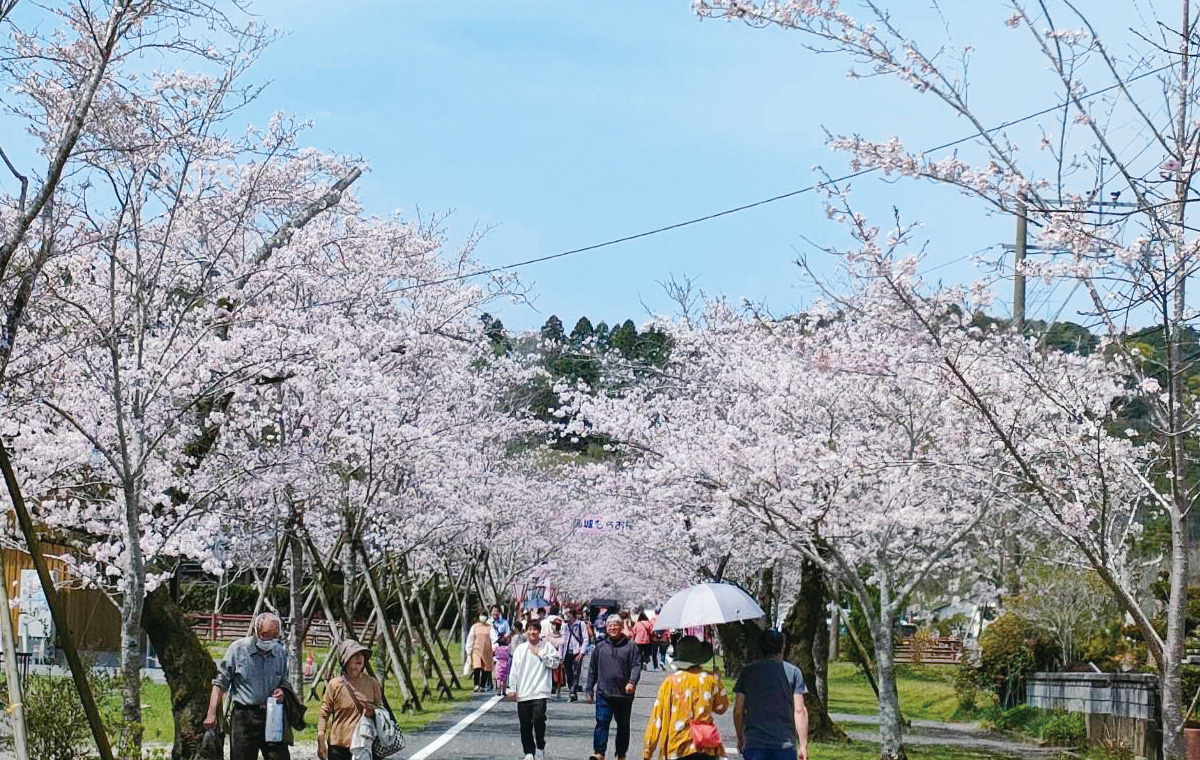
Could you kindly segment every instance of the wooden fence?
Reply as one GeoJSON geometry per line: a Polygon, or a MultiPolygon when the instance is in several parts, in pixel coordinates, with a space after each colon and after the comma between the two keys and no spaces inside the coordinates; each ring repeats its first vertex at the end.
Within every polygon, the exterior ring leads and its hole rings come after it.
{"type": "MultiPolygon", "coordinates": [[[[204,640],[216,642],[230,642],[246,636],[249,632],[252,616],[243,614],[218,614],[188,613],[190,627],[197,636],[204,640]]],[[[329,623],[322,616],[312,619],[306,633],[305,647],[326,647],[332,645],[332,635],[329,623]]],[[[356,620],[356,638],[361,641],[366,640],[369,627],[374,624],[356,620]]]]}
{"type": "Polygon", "coordinates": [[[915,637],[902,637],[896,647],[895,654],[895,661],[899,663],[917,663],[933,665],[950,665],[957,664],[960,660],[963,648],[961,640],[954,638],[921,639],[917,641],[915,637]]]}

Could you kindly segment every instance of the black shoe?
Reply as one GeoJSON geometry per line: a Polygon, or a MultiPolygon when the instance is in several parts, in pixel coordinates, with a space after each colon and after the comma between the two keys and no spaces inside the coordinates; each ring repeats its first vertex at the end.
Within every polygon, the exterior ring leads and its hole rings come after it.
{"type": "Polygon", "coordinates": [[[573,694],[569,696],[569,702],[576,702],[579,700],[578,699],[577,695],[573,694]]]}

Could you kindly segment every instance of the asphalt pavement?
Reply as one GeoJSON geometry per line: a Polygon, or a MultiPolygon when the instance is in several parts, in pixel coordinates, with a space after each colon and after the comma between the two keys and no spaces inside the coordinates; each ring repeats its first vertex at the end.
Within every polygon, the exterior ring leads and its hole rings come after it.
{"type": "MultiPolygon", "coordinates": [[[[409,760],[519,760],[523,757],[515,702],[495,701],[492,694],[475,695],[464,708],[457,710],[410,738],[410,745],[401,756],[409,760]],[[458,731],[446,742],[446,734],[458,731]]],[[[565,696],[558,699],[551,698],[548,704],[546,754],[551,760],[585,760],[592,754],[592,739],[595,726],[595,709],[581,694],[579,702],[570,703],[565,696]]],[[[644,673],[636,693],[632,715],[629,760],[641,759],[642,739],[657,692],[665,674],[659,670],[644,673]]],[[[728,746],[735,744],[731,709],[715,721],[728,746]]],[[[614,758],[615,722],[610,730],[607,758],[614,758]]]]}

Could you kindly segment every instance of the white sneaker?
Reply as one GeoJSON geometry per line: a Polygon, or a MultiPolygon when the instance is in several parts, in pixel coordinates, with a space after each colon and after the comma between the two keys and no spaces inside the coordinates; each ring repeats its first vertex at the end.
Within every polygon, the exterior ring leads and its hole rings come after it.
{"type": "Polygon", "coordinates": [[[546,752],[544,748],[537,750],[536,760],[546,760],[546,752]]]}
{"type": "Polygon", "coordinates": [[[523,760],[535,760],[535,759],[534,755],[530,754],[525,754],[523,760]]]}

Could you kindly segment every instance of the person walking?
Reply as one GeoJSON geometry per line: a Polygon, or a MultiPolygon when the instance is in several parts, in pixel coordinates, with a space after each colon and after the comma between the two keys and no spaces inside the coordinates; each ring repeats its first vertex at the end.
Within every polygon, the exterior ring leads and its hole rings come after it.
{"type": "Polygon", "coordinates": [[[674,661],[678,671],[665,679],[660,686],[644,735],[643,760],[652,760],[656,750],[663,760],[714,760],[727,755],[713,721],[713,715],[725,713],[730,705],[720,678],[714,673],[705,672],[701,667],[713,657],[712,645],[691,636],[685,636],[676,641],[674,661]]]}
{"type": "Polygon", "coordinates": [[[739,750],[746,760],[807,760],[808,713],[805,703],[806,684],[799,668],[783,659],[785,636],[779,631],[768,629],[761,632],[759,641],[764,657],[743,667],[735,685],[734,721],[739,750]]]}
{"type": "Polygon", "coordinates": [[[607,749],[609,732],[612,721],[616,720],[615,755],[618,760],[625,758],[630,741],[630,721],[635,689],[641,674],[641,659],[635,646],[624,632],[624,621],[617,615],[611,615],[606,622],[606,638],[593,648],[590,659],[587,689],[588,701],[596,706],[596,725],[593,738],[593,759],[603,760],[607,749]]]}
{"type": "Polygon", "coordinates": [[[336,653],[343,674],[331,679],[326,686],[317,721],[317,755],[320,760],[357,760],[371,757],[370,746],[356,752],[352,747],[361,719],[373,719],[375,709],[382,704],[383,693],[379,680],[364,671],[371,652],[358,641],[347,639],[338,646],[336,653]]]}
{"type": "Polygon", "coordinates": [[[491,673],[494,667],[491,634],[491,628],[487,616],[481,614],[469,632],[464,649],[469,655],[473,678],[474,692],[481,692],[491,687],[491,673]]]}
{"type": "Polygon", "coordinates": [[[230,722],[230,760],[258,760],[260,753],[263,760],[290,760],[289,746],[282,742],[267,742],[265,737],[267,702],[270,697],[282,701],[285,689],[293,690],[287,679],[288,653],[279,640],[281,620],[270,612],[257,615],[252,622],[252,634],[230,644],[220,662],[214,679],[207,712],[203,725],[207,729],[216,729],[223,696],[228,693],[232,702],[230,722]]]}
{"type": "Polygon", "coordinates": [[[564,667],[569,693],[569,701],[577,702],[584,657],[590,652],[594,642],[594,638],[587,622],[580,617],[575,609],[569,608],[566,612],[566,623],[564,634],[566,641],[564,648],[564,667]]]}
{"type": "Polygon", "coordinates": [[[639,651],[641,668],[646,670],[653,659],[657,668],[657,658],[654,654],[654,637],[653,624],[644,612],[639,615],[633,631],[633,639],[639,651]]]}
{"type": "Polygon", "coordinates": [[[509,638],[506,634],[500,638],[494,649],[494,662],[493,681],[496,692],[502,695],[507,695],[507,685],[511,662],[511,652],[509,638]]]}
{"type": "Polygon", "coordinates": [[[514,650],[509,672],[508,699],[517,702],[517,706],[524,760],[545,760],[546,709],[552,688],[552,671],[562,663],[556,649],[541,641],[540,626],[532,620],[525,632],[526,640],[514,650]]]}
{"type": "Polygon", "coordinates": [[[562,662],[565,652],[565,646],[566,640],[562,630],[562,619],[555,617],[552,622],[550,635],[543,638],[545,643],[555,648],[559,654],[560,665],[553,671],[553,694],[556,699],[561,699],[562,688],[565,684],[565,672],[562,662]]]}
{"type": "Polygon", "coordinates": [[[500,638],[510,636],[512,632],[512,627],[508,620],[502,616],[501,610],[498,605],[493,605],[490,609],[491,642],[494,650],[500,638]]]}

